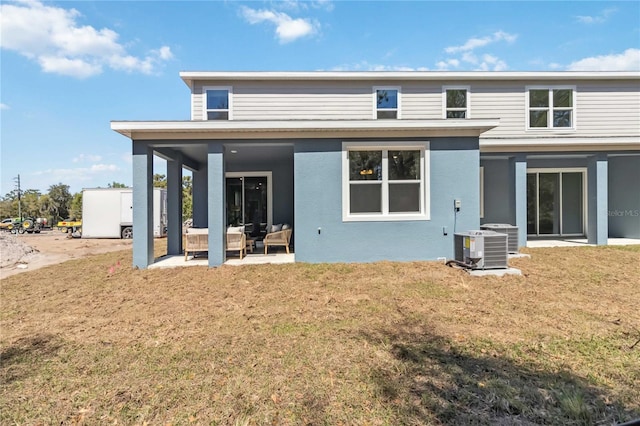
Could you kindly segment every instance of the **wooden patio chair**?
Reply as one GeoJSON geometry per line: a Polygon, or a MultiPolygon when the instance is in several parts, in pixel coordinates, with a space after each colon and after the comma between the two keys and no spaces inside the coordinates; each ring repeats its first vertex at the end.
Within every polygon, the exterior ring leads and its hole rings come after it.
{"type": "Polygon", "coordinates": [[[239,253],[240,261],[243,257],[243,252],[246,257],[247,250],[246,245],[246,236],[243,231],[239,229],[236,231],[235,229],[229,228],[226,234],[226,251],[238,251],[239,253]]]}
{"type": "Polygon", "coordinates": [[[188,253],[204,252],[208,252],[208,228],[187,228],[185,236],[185,245],[184,249],[185,255],[185,262],[188,257],[188,253]]]}
{"type": "Polygon", "coordinates": [[[284,246],[287,254],[290,254],[289,245],[292,232],[292,228],[287,228],[275,232],[267,233],[263,241],[265,251],[265,255],[267,254],[268,246],[284,246]]]}

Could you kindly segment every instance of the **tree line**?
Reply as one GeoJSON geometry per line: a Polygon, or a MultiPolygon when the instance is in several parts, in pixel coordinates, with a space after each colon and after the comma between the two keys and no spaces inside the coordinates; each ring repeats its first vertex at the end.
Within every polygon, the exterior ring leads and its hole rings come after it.
{"type": "MultiPolygon", "coordinates": [[[[82,220],[82,192],[71,194],[69,185],[58,183],[49,187],[46,193],[33,189],[22,190],[19,194],[17,188],[0,198],[0,219],[11,218],[28,218],[46,218],[49,223],[54,225],[59,221],[67,219],[82,220]]],[[[184,176],[182,184],[183,190],[183,218],[192,218],[192,182],[190,176],[184,176]]],[[[153,177],[154,187],[167,188],[166,175],[156,173],[153,177]]],[[[125,184],[114,181],[108,184],[106,188],[127,188],[125,184]]]]}

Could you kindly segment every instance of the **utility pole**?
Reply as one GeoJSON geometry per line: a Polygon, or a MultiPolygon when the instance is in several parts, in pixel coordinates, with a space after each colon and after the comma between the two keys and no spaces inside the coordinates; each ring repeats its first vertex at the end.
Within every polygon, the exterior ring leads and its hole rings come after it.
{"type": "Polygon", "coordinates": [[[20,175],[18,174],[17,178],[15,178],[13,179],[17,182],[18,198],[18,206],[19,212],[18,216],[20,217],[20,222],[22,222],[23,221],[21,209],[21,192],[20,179],[20,175]]]}

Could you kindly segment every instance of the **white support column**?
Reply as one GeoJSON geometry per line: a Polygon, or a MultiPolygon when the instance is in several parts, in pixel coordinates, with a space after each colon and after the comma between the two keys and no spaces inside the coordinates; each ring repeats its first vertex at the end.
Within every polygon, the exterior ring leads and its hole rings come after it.
{"type": "Polygon", "coordinates": [[[601,153],[593,156],[589,159],[587,172],[588,206],[588,219],[587,236],[589,244],[603,245],[607,245],[608,241],[608,159],[606,153],[601,153]]]}
{"type": "Polygon", "coordinates": [[[208,177],[208,193],[207,197],[208,205],[208,257],[209,267],[213,267],[223,265],[225,258],[225,181],[224,156],[224,145],[220,142],[209,142],[208,147],[207,175],[208,177]]]}
{"type": "Polygon", "coordinates": [[[177,255],[182,254],[182,200],[182,170],[183,162],[181,153],[176,152],[175,157],[167,161],[167,253],[170,255],[177,255]]]}
{"type": "Polygon", "coordinates": [[[133,192],[132,196],[133,200],[133,229],[134,233],[133,244],[133,266],[141,269],[145,269],[154,262],[153,219],[153,151],[148,143],[140,141],[133,141],[132,146],[133,192]]]}
{"type": "Polygon", "coordinates": [[[513,184],[511,198],[513,215],[515,220],[515,224],[518,228],[518,243],[519,247],[525,247],[527,240],[527,162],[526,155],[519,154],[514,157],[511,157],[509,161],[511,180],[513,184]]]}

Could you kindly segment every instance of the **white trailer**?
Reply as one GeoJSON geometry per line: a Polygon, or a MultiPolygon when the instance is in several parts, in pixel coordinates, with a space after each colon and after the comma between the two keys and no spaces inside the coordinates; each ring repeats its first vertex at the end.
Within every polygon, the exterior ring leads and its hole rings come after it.
{"type": "MultiPolygon", "coordinates": [[[[82,229],[82,238],[133,238],[133,201],[131,188],[92,188],[83,190],[82,229]]],[[[166,235],[167,214],[167,198],[166,189],[154,188],[153,193],[153,231],[155,237],[162,237],[166,235]]]]}

